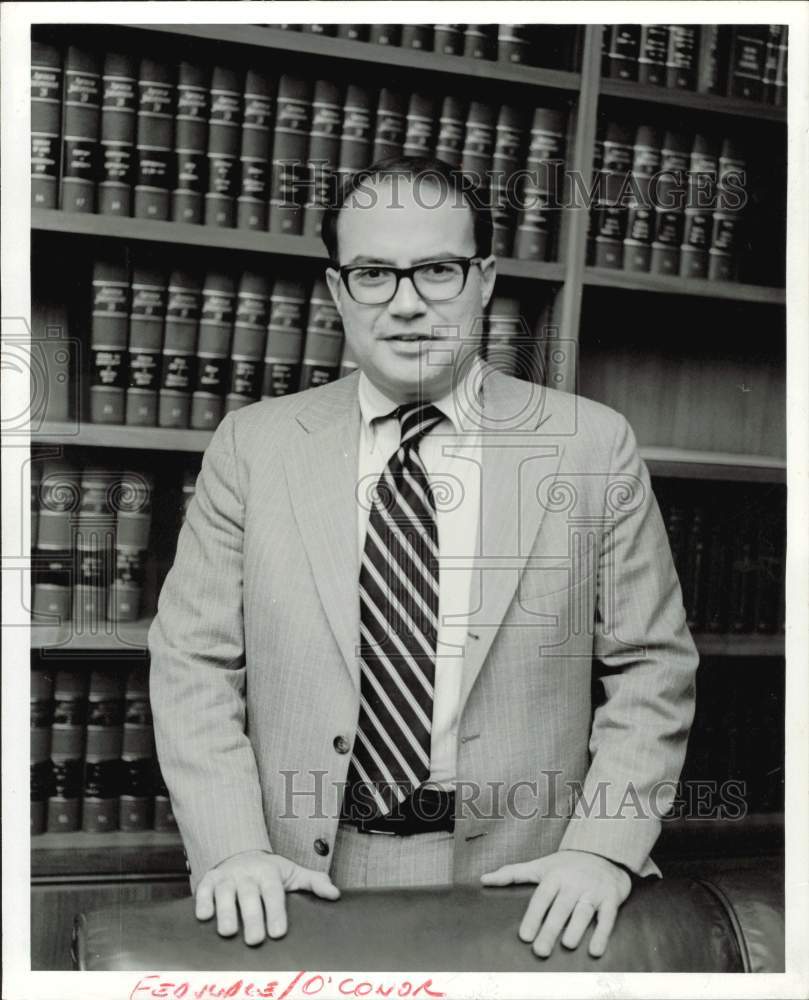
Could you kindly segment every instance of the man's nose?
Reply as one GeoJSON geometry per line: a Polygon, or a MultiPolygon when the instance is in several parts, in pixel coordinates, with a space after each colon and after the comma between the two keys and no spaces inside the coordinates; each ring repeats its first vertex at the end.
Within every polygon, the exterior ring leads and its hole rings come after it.
{"type": "Polygon", "coordinates": [[[400,280],[396,293],[388,306],[389,310],[393,315],[410,317],[424,314],[426,310],[426,305],[416,290],[411,277],[403,276],[400,280]]]}

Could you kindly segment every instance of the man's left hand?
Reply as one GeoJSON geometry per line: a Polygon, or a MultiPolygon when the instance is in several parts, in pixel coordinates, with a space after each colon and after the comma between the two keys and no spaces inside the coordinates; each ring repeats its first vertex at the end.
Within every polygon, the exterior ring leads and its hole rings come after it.
{"type": "Polygon", "coordinates": [[[539,957],[549,957],[561,930],[567,925],[561,938],[563,946],[572,949],[577,947],[594,916],[597,923],[589,944],[589,954],[595,958],[601,957],[605,951],[620,906],[630,894],[633,882],[627,872],[602,856],[575,850],[564,850],[529,862],[506,865],[481,877],[482,884],[490,886],[504,886],[517,883],[537,883],[538,887],[531,899],[519,929],[519,937],[526,943],[533,943],[533,950],[539,957]]]}

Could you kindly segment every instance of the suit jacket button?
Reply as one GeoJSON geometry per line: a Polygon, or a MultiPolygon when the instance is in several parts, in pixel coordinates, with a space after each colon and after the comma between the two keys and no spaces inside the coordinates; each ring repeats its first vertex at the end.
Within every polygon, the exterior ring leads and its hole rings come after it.
{"type": "Polygon", "coordinates": [[[316,853],[321,856],[326,856],[329,852],[329,844],[325,839],[317,838],[314,842],[313,846],[316,853]]]}
{"type": "Polygon", "coordinates": [[[348,754],[351,748],[349,743],[343,736],[339,735],[333,739],[333,748],[340,754],[348,754]]]}

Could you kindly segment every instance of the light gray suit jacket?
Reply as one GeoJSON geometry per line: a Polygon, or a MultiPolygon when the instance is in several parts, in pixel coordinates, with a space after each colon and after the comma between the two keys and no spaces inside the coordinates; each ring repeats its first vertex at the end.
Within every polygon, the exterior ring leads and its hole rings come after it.
{"type": "MultiPolygon", "coordinates": [[[[488,368],[478,420],[483,430],[480,519],[459,716],[454,874],[456,882],[476,880],[484,871],[568,848],[600,853],[643,875],[660,872],[649,856],[681,770],[693,712],[697,653],[689,633],[664,525],[626,419],[602,404],[517,380],[488,368]],[[603,663],[606,700],[591,719],[592,658],[603,663]]],[[[191,866],[192,889],[209,868],[243,849],[270,849],[314,870],[329,870],[330,856],[316,852],[316,840],[333,846],[350,755],[337,750],[339,736],[352,743],[359,713],[359,621],[356,480],[360,415],[355,374],[323,387],[248,406],[224,417],[208,448],[149,636],[152,699],[158,754],[191,866]]]]}

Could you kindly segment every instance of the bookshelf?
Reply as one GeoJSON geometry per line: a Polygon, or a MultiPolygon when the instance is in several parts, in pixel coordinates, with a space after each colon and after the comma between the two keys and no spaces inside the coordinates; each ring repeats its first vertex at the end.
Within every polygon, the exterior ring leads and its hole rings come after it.
{"type": "MultiPolygon", "coordinates": [[[[289,70],[311,78],[354,80],[415,91],[462,93],[492,101],[564,109],[568,115],[566,160],[571,170],[590,176],[600,121],[615,114],[636,124],[655,119],[688,130],[737,131],[784,145],[787,109],[753,101],[601,77],[602,27],[593,24],[571,33],[571,47],[555,66],[512,65],[251,25],[133,25],[87,27],[85,38],[103,50],[114,45],[131,54],[147,51],[205,62],[272,58],[273,72],[289,70]]],[[[671,331],[657,319],[674,314],[685,328],[711,317],[705,342],[720,338],[727,356],[747,357],[757,328],[768,330],[762,350],[770,367],[784,367],[784,357],[770,345],[781,337],[785,320],[785,289],[776,283],[701,279],[597,267],[587,263],[588,210],[566,207],[561,213],[553,260],[533,261],[504,257],[497,262],[503,285],[525,299],[547,300],[545,315],[568,347],[561,361],[549,362],[548,372],[560,377],[552,383],[570,392],[578,386],[577,371],[592,372],[605,348],[594,333],[593,317],[613,309],[617,318],[610,332],[619,341],[637,333],[650,357],[661,355],[671,331]],[[725,316],[743,331],[737,340],[718,329],[725,316]]],[[[32,210],[33,271],[57,251],[71,275],[74,266],[87,275],[98,248],[124,248],[156,260],[190,259],[272,272],[288,265],[314,272],[327,258],[320,240],[307,236],[39,208],[32,210]]],[[[53,887],[140,880],[145,888],[166,879],[185,882],[184,854],[177,834],[144,832],[74,833],[48,832],[32,838],[32,873],[43,913],[53,887]]],[[[705,436],[684,429],[682,442],[667,445],[646,437],[644,421],[636,428],[641,452],[655,480],[710,488],[721,483],[781,488],[786,480],[785,448],[769,447],[773,437],[760,436],[762,447],[704,447],[705,436]]],[[[65,453],[121,466],[133,459],[162,468],[198,461],[213,431],[93,423],[83,420],[43,422],[32,436],[33,443],[65,449],[65,453]]],[[[32,652],[44,662],[93,665],[102,660],[126,668],[133,659],[144,660],[151,617],[146,613],[133,623],[77,633],[71,626],[32,626],[32,652]]],[[[702,658],[753,668],[757,660],[784,662],[784,634],[694,633],[702,658]]],[[[783,814],[771,813],[733,824],[731,841],[773,847],[783,835],[783,814]]],[[[667,828],[667,851],[688,840],[688,850],[697,852],[707,830],[718,855],[724,850],[720,827],[671,823],[667,828]]],[[[703,399],[698,415],[706,422],[736,419],[721,396],[703,399]]],[[[86,336],[87,304],[73,302],[71,315],[86,336]]],[[[689,346],[684,377],[702,366],[702,354],[689,346]]],[[[604,383],[591,378],[595,398],[603,400],[604,383]]],[[[777,403],[778,380],[764,388],[777,403]]],[[[765,408],[773,403],[756,397],[749,406],[765,408]]],[[[171,539],[160,537],[160,548],[169,551],[171,539]]],[[[68,38],[72,29],[62,28],[59,38],[68,38]]],[[[627,377],[630,364],[619,354],[627,377]]]]}

